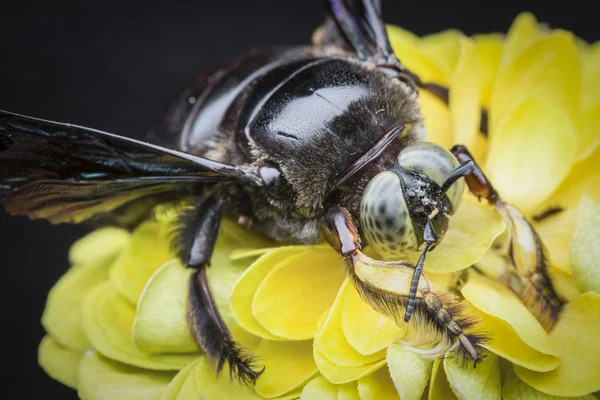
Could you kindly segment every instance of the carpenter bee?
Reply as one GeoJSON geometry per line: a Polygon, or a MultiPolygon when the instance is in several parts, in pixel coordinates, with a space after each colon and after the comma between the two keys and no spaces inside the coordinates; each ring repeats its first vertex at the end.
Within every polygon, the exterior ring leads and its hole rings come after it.
{"type": "Polygon", "coordinates": [[[175,243],[180,260],[194,271],[189,282],[188,323],[198,345],[216,365],[217,373],[228,363],[232,376],[244,382],[254,382],[262,371],[232,338],[214,303],[206,274],[222,217],[231,218],[273,240],[311,244],[326,239],[346,262],[347,272],[364,301],[400,324],[434,333],[437,344],[429,353],[439,356],[451,351],[475,363],[481,359],[482,338],[455,295],[433,290],[422,272],[427,256],[445,236],[450,218],[460,205],[465,186],[498,210],[509,226],[511,265],[538,316],[551,324],[562,304],[557,298],[547,275],[542,243],[519,210],[503,202],[466,148],[458,144],[450,151],[427,141],[419,104],[419,90],[427,90],[447,102],[449,90],[432,82],[425,82],[402,65],[390,45],[378,0],[327,0],[325,23],[313,34],[312,45],[254,50],[213,71],[203,74],[172,103],[165,116],[144,142],[79,126],[38,119],[0,111],[0,200],[10,214],[45,219],[53,223],[98,223],[135,227],[159,204],[190,198],[192,206],[179,220],[175,243]],[[365,244],[400,261],[378,261],[361,252],[365,244]],[[416,266],[403,260],[408,251],[422,251],[416,266]]]}

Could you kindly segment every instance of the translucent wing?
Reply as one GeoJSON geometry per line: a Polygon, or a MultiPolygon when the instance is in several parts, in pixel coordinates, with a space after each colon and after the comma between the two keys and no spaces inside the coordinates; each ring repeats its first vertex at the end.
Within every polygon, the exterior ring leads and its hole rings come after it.
{"type": "Polygon", "coordinates": [[[14,215],[26,215],[33,219],[42,218],[54,223],[79,223],[143,198],[159,198],[167,193],[172,197],[183,196],[207,182],[236,181],[255,186],[261,186],[261,179],[248,167],[238,167],[120,136],[79,126],[48,121],[0,111],[0,202],[4,204],[8,212],[14,215]]]}

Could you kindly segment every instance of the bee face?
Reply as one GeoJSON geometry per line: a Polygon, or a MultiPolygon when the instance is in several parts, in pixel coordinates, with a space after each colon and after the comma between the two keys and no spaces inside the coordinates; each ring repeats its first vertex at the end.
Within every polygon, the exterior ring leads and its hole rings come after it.
{"type": "Polygon", "coordinates": [[[423,232],[427,219],[431,221],[440,241],[446,231],[449,223],[449,217],[459,207],[464,187],[464,181],[457,182],[443,195],[440,188],[459,164],[451,153],[437,145],[426,142],[419,142],[402,150],[398,156],[396,165],[393,170],[381,172],[371,179],[362,196],[360,210],[361,227],[367,241],[379,253],[391,257],[401,257],[409,252],[418,251],[423,242],[423,232]]]}

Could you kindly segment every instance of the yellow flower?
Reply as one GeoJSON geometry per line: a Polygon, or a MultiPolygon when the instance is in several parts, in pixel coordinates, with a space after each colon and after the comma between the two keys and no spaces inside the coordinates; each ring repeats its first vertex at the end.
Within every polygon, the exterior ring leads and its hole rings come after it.
{"type": "Polygon", "coordinates": [[[466,37],[454,29],[420,38],[397,27],[390,27],[390,41],[405,65],[424,79],[450,87],[450,107],[425,91],[420,96],[430,140],[449,148],[456,143],[468,145],[503,198],[532,219],[549,252],[550,272],[557,292],[565,304],[553,329],[548,334],[519,296],[492,278],[506,269],[506,262],[491,246],[504,242],[505,224],[492,208],[467,193],[443,241],[427,259],[424,276],[437,286],[455,288],[468,301],[468,312],[479,318],[481,328],[493,339],[485,345],[487,357],[475,368],[461,365],[457,358],[431,359],[420,355],[408,326],[399,326],[364,302],[346,277],[343,260],[327,245],[279,247],[224,220],[208,275],[219,309],[235,339],[256,354],[266,369],[252,388],[230,381],[227,374],[216,375],[192,339],[186,322],[187,270],[173,257],[167,236],[174,216],[166,206],[158,209],[155,217],[130,233],[114,228],[103,228],[75,242],[70,252],[71,267],[50,292],[42,321],[47,333],[39,347],[39,362],[51,377],[77,390],[81,399],[363,399],[421,399],[424,392],[429,399],[548,399],[562,396],[594,399],[592,393],[600,391],[600,250],[600,51],[600,44],[588,45],[567,32],[541,27],[530,13],[518,16],[507,35],[489,34],[466,37]],[[481,106],[488,111],[489,131],[487,137],[480,132],[481,106]],[[546,218],[534,218],[552,207],[562,211],[546,218]]]}

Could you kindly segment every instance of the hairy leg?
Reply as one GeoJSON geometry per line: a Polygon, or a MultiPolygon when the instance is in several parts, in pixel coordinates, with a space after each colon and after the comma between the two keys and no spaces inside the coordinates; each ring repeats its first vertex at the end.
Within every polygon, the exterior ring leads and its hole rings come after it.
{"type": "Polygon", "coordinates": [[[517,208],[503,201],[465,146],[458,145],[453,147],[451,151],[461,163],[472,161],[475,168],[470,174],[465,176],[465,180],[470,191],[479,198],[485,198],[503,218],[508,229],[509,238],[506,268],[495,276],[517,294],[546,330],[550,330],[555,323],[563,304],[556,294],[549,275],[547,255],[541,239],[530,223],[517,208]]]}

